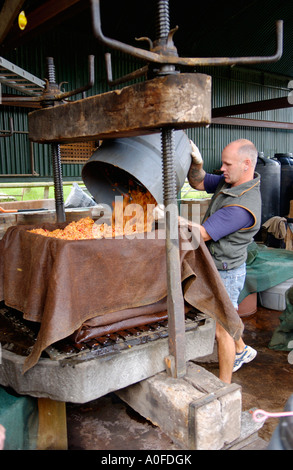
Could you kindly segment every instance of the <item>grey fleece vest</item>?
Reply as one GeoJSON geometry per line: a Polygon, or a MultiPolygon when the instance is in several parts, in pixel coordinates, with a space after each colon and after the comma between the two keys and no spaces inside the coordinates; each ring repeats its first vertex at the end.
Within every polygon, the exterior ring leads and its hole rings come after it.
{"type": "Polygon", "coordinates": [[[207,242],[207,246],[213,258],[218,270],[223,270],[232,269],[240,266],[246,261],[247,255],[247,247],[260,227],[261,213],[260,174],[255,173],[253,180],[235,187],[230,187],[224,180],[220,182],[213,196],[209,207],[204,217],[203,222],[210,216],[220,209],[227,206],[237,206],[245,208],[253,215],[254,221],[253,225],[247,228],[243,228],[224,237],[216,242],[212,240],[207,242]]]}

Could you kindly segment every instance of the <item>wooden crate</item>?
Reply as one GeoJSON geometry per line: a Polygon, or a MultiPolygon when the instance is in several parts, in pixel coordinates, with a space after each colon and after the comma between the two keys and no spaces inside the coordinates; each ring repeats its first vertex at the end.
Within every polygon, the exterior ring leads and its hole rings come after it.
{"type": "Polygon", "coordinates": [[[68,144],[60,145],[61,163],[64,164],[81,164],[87,162],[97,147],[97,143],[93,141],[88,142],[81,142],[72,144],[68,144]]]}

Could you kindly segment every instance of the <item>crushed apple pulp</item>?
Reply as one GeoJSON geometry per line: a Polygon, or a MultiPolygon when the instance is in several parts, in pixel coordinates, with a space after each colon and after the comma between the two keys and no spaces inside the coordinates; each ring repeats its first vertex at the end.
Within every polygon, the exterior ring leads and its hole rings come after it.
{"type": "Polygon", "coordinates": [[[29,232],[47,237],[69,240],[84,240],[89,239],[112,238],[119,236],[131,235],[136,233],[151,232],[153,221],[153,210],[157,204],[156,201],[149,191],[143,191],[137,188],[129,191],[129,194],[125,195],[123,199],[113,203],[112,220],[110,224],[104,223],[99,223],[99,220],[95,221],[91,217],[86,217],[70,223],[63,229],[48,230],[41,228],[29,230],[29,232]]]}

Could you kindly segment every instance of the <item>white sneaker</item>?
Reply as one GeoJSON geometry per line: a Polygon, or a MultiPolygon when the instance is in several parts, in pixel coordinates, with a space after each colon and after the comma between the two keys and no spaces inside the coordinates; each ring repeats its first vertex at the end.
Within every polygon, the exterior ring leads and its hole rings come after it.
{"type": "Polygon", "coordinates": [[[257,351],[251,347],[246,345],[242,353],[236,353],[235,364],[234,362],[233,372],[237,371],[244,363],[248,363],[252,361],[256,356],[257,355],[257,351]]]}

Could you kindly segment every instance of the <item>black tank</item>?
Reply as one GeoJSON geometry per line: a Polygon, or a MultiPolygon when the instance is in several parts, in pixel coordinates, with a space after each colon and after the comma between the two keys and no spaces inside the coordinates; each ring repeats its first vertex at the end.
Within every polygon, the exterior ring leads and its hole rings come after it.
{"type": "Polygon", "coordinates": [[[261,224],[262,224],[272,217],[280,215],[280,197],[281,175],[281,166],[278,160],[272,158],[264,157],[264,154],[262,152],[258,154],[258,158],[256,168],[256,172],[260,174],[261,178],[260,184],[260,188],[262,200],[262,213],[261,224]]]}
{"type": "Polygon", "coordinates": [[[290,207],[290,200],[293,200],[293,157],[292,153],[279,153],[275,154],[275,158],[280,162],[281,166],[281,177],[280,200],[280,216],[285,217],[289,215],[290,207]]]}

